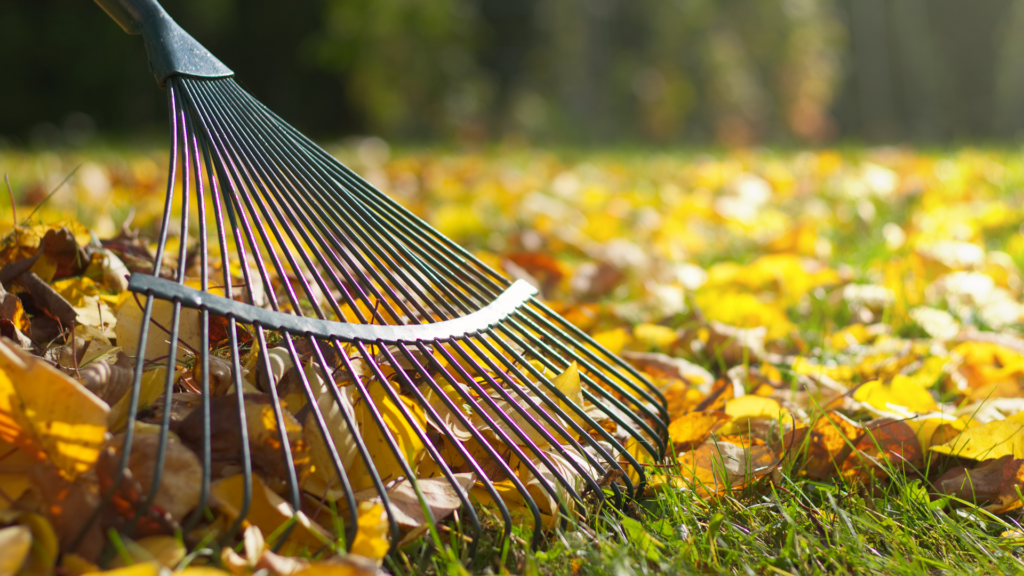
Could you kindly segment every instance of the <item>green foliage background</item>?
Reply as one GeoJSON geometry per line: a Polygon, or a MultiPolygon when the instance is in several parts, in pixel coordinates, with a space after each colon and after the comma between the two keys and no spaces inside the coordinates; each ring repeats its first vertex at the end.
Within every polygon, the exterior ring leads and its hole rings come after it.
{"type": "MultiPolygon", "coordinates": [[[[165,0],[165,7],[181,24],[237,72],[241,82],[285,118],[319,137],[370,132],[404,140],[464,140],[523,139],[533,142],[609,143],[614,142],[753,144],[763,142],[817,143],[847,137],[875,140],[910,139],[936,141],[1014,137],[1024,124],[1024,3],[1020,0],[491,0],[296,0],[165,0]]],[[[94,3],[80,0],[34,0],[0,5],[0,67],[7,83],[0,92],[0,134],[17,143],[68,143],[90,125],[78,110],[104,131],[131,133],[163,131],[165,103],[145,71],[145,57],[139,40],[127,38],[94,3]]]]}

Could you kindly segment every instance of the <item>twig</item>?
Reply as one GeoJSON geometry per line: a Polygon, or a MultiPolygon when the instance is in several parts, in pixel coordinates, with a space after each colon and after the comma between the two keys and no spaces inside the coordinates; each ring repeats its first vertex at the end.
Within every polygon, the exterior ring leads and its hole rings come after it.
{"type": "Polygon", "coordinates": [[[14,197],[12,188],[10,182],[8,173],[5,173],[4,177],[7,187],[12,208],[12,217],[15,234],[17,234],[18,227],[17,218],[16,205],[14,197]]]}
{"type": "Polygon", "coordinates": [[[29,222],[34,214],[60,190],[63,185],[69,181],[72,176],[76,173],[79,168],[83,165],[81,163],[70,172],[60,184],[56,187],[39,203],[22,223],[23,225],[29,222]]]}

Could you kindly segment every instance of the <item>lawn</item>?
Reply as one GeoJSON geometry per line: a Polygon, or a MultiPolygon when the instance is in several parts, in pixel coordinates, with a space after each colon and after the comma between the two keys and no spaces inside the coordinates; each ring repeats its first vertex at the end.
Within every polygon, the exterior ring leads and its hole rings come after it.
{"type": "MultiPolygon", "coordinates": [[[[548,305],[645,373],[667,397],[674,451],[665,461],[644,460],[649,479],[644,496],[622,508],[591,508],[589,522],[546,532],[539,550],[529,550],[530,529],[518,526],[504,562],[492,530],[477,556],[468,558],[456,517],[443,522],[444,554],[419,539],[389,555],[382,566],[398,574],[439,573],[615,574],[740,572],[754,574],[1023,572],[1024,529],[1019,525],[1024,479],[1024,235],[1024,164],[1018,151],[1006,149],[915,150],[908,148],[713,151],[681,150],[550,150],[495,148],[477,152],[408,148],[392,149],[370,140],[331,151],[374,184],[509,278],[527,280],[548,305]]],[[[159,150],[100,149],[62,153],[0,152],[0,169],[9,175],[17,215],[6,202],[0,212],[0,233],[7,234],[2,266],[18,260],[19,234],[77,221],[76,236],[109,239],[126,229],[152,239],[162,210],[167,158],[159,150]]],[[[56,279],[52,285],[67,298],[89,297],[118,315],[118,294],[56,279]]],[[[223,562],[222,552],[202,544],[170,567],[223,562]]],[[[137,546],[113,536],[118,555],[132,557],[137,546]]],[[[27,526],[22,517],[8,513],[4,526],[27,526]]]]}

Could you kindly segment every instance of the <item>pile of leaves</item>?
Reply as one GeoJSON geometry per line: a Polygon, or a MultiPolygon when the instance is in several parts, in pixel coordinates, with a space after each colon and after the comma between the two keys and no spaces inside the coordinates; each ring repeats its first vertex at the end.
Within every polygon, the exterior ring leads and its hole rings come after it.
{"type": "MultiPolygon", "coordinates": [[[[593,156],[578,162],[543,154],[518,152],[492,156],[408,153],[386,162],[354,157],[355,168],[506,276],[532,282],[549,305],[648,376],[668,398],[672,454],[658,462],[627,445],[649,470],[648,496],[683,491],[707,500],[768,492],[788,478],[876,489],[892,481],[919,480],[935,502],[1006,515],[1024,503],[1024,307],[1021,303],[1024,207],[1010,192],[1024,184],[1024,173],[1009,157],[967,150],[948,157],[887,149],[844,155],[829,151],[785,155],[737,153],[726,156],[593,156]]],[[[183,331],[183,357],[170,369],[164,352],[146,350],[137,418],[128,413],[142,313],[142,302],[127,290],[127,274],[152,271],[154,228],[162,198],[158,164],[145,156],[88,162],[51,201],[46,193],[72,160],[8,155],[18,198],[38,209],[29,221],[13,216],[0,246],[0,546],[8,572],[81,574],[128,563],[154,574],[160,568],[286,574],[323,571],[376,572],[390,547],[386,512],[372,497],[362,498],[351,554],[341,543],[343,512],[312,506],[298,515],[286,500],[279,451],[286,441],[300,466],[305,461],[304,490],[321,503],[334,481],[316,461],[324,447],[299,419],[303,398],[286,399],[287,438],[282,438],[256,366],[262,352],[243,333],[241,354],[249,370],[246,427],[256,470],[252,505],[230,548],[210,548],[241,516],[243,477],[230,457],[218,460],[208,510],[198,510],[202,477],[195,368],[188,358],[199,335],[183,331]],[[162,408],[171,401],[173,417],[161,483],[153,486],[162,408]],[[128,422],[135,434],[124,479],[118,470],[128,422]],[[88,208],[109,204],[124,207],[101,213],[88,208]]],[[[409,496],[400,523],[411,541],[424,534],[423,515],[407,482],[388,487],[393,501],[409,496]]],[[[380,448],[379,466],[405,476],[356,398],[353,413],[364,441],[380,448]]],[[[234,456],[239,439],[229,435],[232,405],[213,403],[216,449],[234,456]]],[[[394,410],[384,418],[407,452],[423,449],[401,423],[415,403],[400,407],[382,397],[377,404],[394,410]]],[[[445,483],[432,487],[431,511],[439,520],[453,515],[460,505],[445,483]]],[[[281,391],[291,369],[283,357],[272,378],[281,391]]],[[[224,397],[233,383],[211,374],[215,396],[224,397]]],[[[573,373],[550,376],[572,390],[573,373]]],[[[171,314],[158,303],[156,324],[171,314]]]]}

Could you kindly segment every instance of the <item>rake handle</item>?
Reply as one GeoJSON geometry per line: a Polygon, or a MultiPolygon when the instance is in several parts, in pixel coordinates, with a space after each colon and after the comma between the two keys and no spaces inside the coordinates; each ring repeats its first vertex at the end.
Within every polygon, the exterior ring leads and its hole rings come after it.
{"type": "Polygon", "coordinates": [[[168,77],[176,74],[204,78],[230,77],[234,73],[173,21],[156,0],[94,0],[127,34],[142,35],[148,54],[150,68],[160,86],[164,86],[168,77]]]}
{"type": "Polygon", "coordinates": [[[156,0],[95,0],[98,5],[118,24],[130,35],[138,35],[142,33],[144,23],[154,18],[169,17],[156,0]]]}

